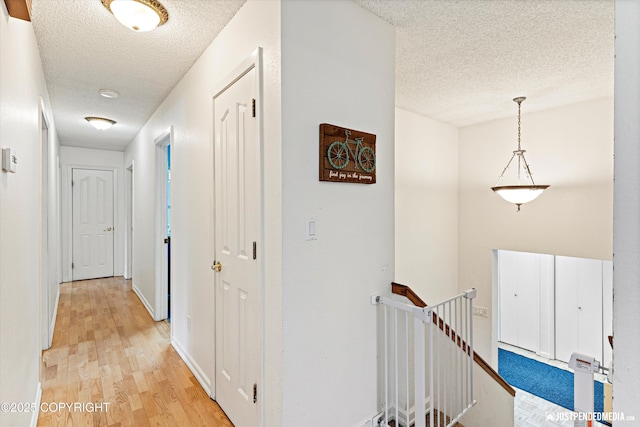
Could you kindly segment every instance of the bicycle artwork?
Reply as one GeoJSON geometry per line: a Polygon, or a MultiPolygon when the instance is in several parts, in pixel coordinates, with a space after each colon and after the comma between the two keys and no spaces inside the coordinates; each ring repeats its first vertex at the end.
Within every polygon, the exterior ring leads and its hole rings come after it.
{"type": "Polygon", "coordinates": [[[327,124],[320,124],[320,181],[344,182],[370,184],[375,183],[376,169],[375,135],[327,124]]]}

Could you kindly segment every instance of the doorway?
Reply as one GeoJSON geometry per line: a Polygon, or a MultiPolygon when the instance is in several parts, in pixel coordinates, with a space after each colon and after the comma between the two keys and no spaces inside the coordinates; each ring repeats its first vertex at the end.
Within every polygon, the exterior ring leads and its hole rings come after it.
{"type": "Polygon", "coordinates": [[[171,183],[171,175],[170,171],[171,159],[171,148],[173,140],[173,129],[170,127],[155,139],[156,151],[156,229],[155,233],[156,239],[155,249],[156,253],[155,259],[156,271],[156,297],[154,315],[154,320],[170,319],[171,262],[170,257],[171,235],[171,183]]]}
{"type": "Polygon", "coordinates": [[[214,120],[214,260],[211,267],[215,277],[215,399],[236,427],[246,427],[260,425],[262,406],[262,329],[262,257],[259,252],[262,242],[261,154],[262,140],[259,111],[261,50],[257,51],[223,82],[222,88],[213,98],[214,120]]]}

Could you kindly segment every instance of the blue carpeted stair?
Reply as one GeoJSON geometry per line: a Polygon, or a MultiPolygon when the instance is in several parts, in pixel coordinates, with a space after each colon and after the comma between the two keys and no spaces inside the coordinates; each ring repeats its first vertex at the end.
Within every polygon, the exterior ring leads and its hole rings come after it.
{"type": "MultiPolygon", "coordinates": [[[[509,384],[570,410],[574,410],[574,378],[573,373],[499,348],[498,372],[509,384]]],[[[604,404],[603,383],[594,380],[594,412],[603,412],[604,404]]]]}

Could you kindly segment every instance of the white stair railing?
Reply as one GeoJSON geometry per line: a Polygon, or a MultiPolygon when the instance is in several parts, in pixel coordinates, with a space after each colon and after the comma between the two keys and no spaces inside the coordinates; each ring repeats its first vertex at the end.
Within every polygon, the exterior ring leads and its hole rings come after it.
{"type": "Polygon", "coordinates": [[[383,412],[380,422],[381,426],[427,427],[427,413],[429,427],[452,426],[475,404],[473,393],[473,300],[476,296],[476,290],[472,289],[435,305],[422,308],[389,298],[378,296],[374,301],[383,307],[382,321],[384,338],[383,345],[383,391],[380,396],[383,403],[383,412]]]}

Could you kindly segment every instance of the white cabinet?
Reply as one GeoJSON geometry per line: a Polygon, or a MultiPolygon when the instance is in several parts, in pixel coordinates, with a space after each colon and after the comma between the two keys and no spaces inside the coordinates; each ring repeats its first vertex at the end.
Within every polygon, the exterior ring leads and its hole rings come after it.
{"type": "Polygon", "coordinates": [[[552,305],[553,289],[553,255],[547,255],[500,250],[498,259],[499,271],[499,340],[541,354],[548,355],[549,347],[553,345],[552,335],[553,311],[549,309],[550,297],[552,305]]]}
{"type": "Polygon", "coordinates": [[[576,352],[595,357],[598,361],[603,361],[604,338],[603,329],[604,288],[603,261],[590,259],[556,256],[555,272],[556,276],[556,359],[568,362],[572,353],[576,352]]]}

